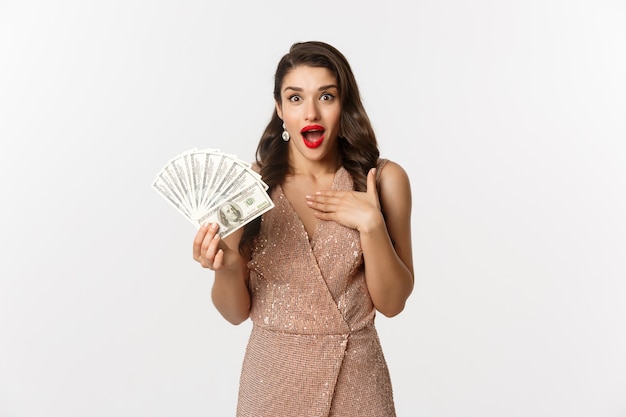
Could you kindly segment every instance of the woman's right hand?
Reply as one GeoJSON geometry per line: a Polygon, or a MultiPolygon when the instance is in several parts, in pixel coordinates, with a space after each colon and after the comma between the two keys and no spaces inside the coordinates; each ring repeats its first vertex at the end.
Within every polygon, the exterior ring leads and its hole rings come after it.
{"type": "Polygon", "coordinates": [[[218,234],[219,223],[201,225],[194,239],[193,246],[193,258],[203,267],[215,271],[215,278],[212,290],[212,300],[219,312],[231,323],[238,324],[246,320],[250,313],[250,293],[248,287],[249,272],[246,265],[246,259],[237,251],[232,248],[237,247],[243,233],[243,228],[237,230],[222,240],[218,234]]]}
{"type": "Polygon", "coordinates": [[[193,259],[200,263],[202,267],[210,269],[214,271],[218,270],[224,266],[224,248],[226,247],[222,242],[218,233],[219,227],[219,223],[208,223],[200,227],[194,239],[193,246],[193,259]]]}

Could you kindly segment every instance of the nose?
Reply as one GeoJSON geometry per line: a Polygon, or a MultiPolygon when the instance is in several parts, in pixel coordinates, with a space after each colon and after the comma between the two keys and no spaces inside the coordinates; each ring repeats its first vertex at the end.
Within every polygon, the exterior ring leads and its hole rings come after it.
{"type": "Polygon", "coordinates": [[[305,119],[308,121],[315,121],[319,119],[319,115],[320,115],[318,107],[318,104],[316,100],[313,100],[308,102],[305,111],[305,119]]]}

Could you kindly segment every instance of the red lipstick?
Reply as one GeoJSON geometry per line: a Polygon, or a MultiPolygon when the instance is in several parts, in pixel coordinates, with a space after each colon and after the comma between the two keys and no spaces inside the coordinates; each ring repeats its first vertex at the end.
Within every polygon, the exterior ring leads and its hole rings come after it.
{"type": "Polygon", "coordinates": [[[301,131],[302,138],[305,144],[308,148],[315,148],[319,147],[322,143],[324,139],[324,134],[325,130],[323,126],[317,125],[309,125],[304,127],[301,131]]]}

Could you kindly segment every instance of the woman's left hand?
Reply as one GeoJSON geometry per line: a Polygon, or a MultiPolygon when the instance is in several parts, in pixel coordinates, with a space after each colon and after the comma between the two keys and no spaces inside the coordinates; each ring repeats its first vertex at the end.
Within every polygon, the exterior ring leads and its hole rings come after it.
{"type": "Polygon", "coordinates": [[[372,168],[369,172],[367,178],[367,188],[366,192],[349,191],[319,191],[312,195],[307,195],[306,198],[308,206],[313,209],[316,217],[323,220],[331,220],[353,229],[363,232],[374,227],[378,222],[382,220],[382,215],[376,185],[376,169],[372,168]]]}

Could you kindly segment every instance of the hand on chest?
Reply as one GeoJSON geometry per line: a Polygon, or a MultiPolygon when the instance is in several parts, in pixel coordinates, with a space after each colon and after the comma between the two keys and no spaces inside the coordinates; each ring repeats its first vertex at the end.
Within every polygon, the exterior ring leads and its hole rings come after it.
{"type": "Polygon", "coordinates": [[[327,174],[319,178],[303,175],[295,175],[288,178],[282,186],[283,193],[302,222],[307,233],[311,238],[314,234],[319,220],[315,217],[314,212],[307,204],[305,196],[316,193],[316,191],[329,190],[333,188],[334,178],[334,174],[327,174]]]}

